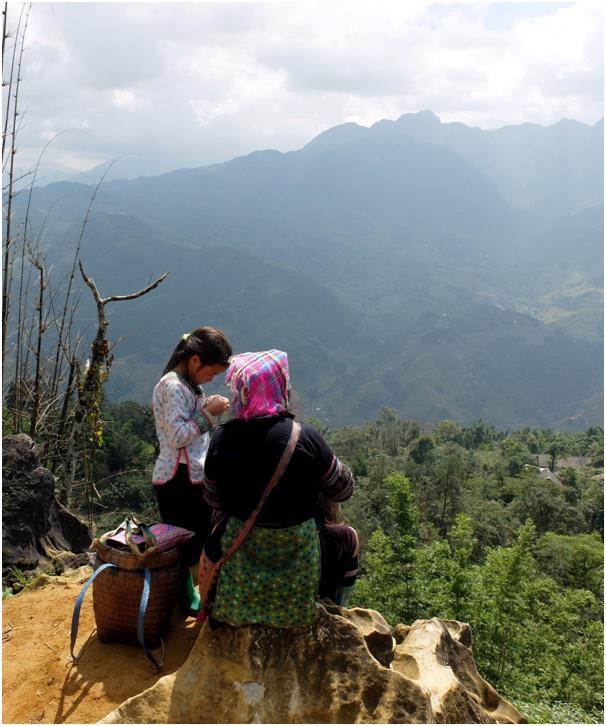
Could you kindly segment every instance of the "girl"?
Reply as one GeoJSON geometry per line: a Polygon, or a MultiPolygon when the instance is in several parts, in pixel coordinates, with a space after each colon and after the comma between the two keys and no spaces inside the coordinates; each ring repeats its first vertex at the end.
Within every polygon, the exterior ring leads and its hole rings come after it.
{"type": "Polygon", "coordinates": [[[214,426],[214,416],[219,416],[229,408],[229,400],[221,396],[206,397],[200,387],[227,369],[232,351],[229,341],[222,331],[211,327],[201,327],[182,337],[169,360],[153,392],[153,410],[160,449],[153,473],[153,479],[162,521],[195,532],[195,536],[180,547],[181,561],[183,566],[178,603],[180,607],[193,616],[199,611],[199,597],[194,587],[189,568],[197,563],[204,543],[210,531],[210,507],[204,502],[202,484],[204,477],[204,465],[209,442],[209,432],[214,426]]]}

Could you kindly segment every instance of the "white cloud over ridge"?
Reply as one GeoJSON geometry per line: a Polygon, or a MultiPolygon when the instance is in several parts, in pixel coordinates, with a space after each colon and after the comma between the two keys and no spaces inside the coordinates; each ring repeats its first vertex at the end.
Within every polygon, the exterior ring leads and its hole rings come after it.
{"type": "MultiPolygon", "coordinates": [[[[548,125],[568,116],[593,125],[603,114],[603,12],[599,3],[497,5],[488,3],[461,4],[393,3],[317,3],[107,3],[36,3],[32,8],[24,58],[22,96],[27,112],[19,139],[21,165],[31,164],[52,132],[73,128],[88,129],[88,134],[65,133],[52,144],[45,157],[49,164],[67,160],[75,170],[126,154],[136,154],[144,174],[220,161],[261,148],[287,150],[300,147],[324,129],[350,120],[366,125],[423,109],[432,109],[444,122],[456,121],[487,128],[528,121],[548,125]]],[[[18,6],[9,4],[9,22],[15,23],[18,6]]]]}

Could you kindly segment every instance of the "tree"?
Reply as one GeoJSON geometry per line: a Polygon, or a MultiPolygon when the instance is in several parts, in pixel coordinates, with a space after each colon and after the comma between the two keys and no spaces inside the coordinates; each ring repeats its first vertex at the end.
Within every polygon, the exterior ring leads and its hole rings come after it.
{"type": "MultiPolygon", "coordinates": [[[[110,303],[135,299],[144,295],[156,288],[167,277],[166,273],[144,288],[132,294],[101,297],[94,280],[85,273],[82,263],[80,262],[80,271],[85,282],[91,290],[97,307],[98,326],[96,335],[91,345],[91,357],[78,391],[66,454],[66,464],[59,498],[66,506],[70,506],[77,463],[77,446],[88,429],[89,455],[84,457],[85,469],[85,489],[87,501],[92,502],[91,487],[99,497],[92,480],[92,464],[95,450],[101,442],[100,415],[102,386],[107,377],[112,358],[107,337],[108,322],[105,311],[106,305],[110,303]]],[[[92,519],[92,509],[90,515],[92,519]]]]}
{"type": "Polygon", "coordinates": [[[500,447],[504,460],[505,460],[508,473],[512,476],[516,476],[520,474],[526,465],[535,463],[535,458],[525,444],[512,436],[508,436],[505,440],[501,442],[500,447]]]}
{"type": "Polygon", "coordinates": [[[449,539],[452,561],[449,579],[452,598],[453,619],[462,619],[468,610],[470,602],[472,582],[471,570],[472,556],[476,542],[474,536],[471,518],[466,513],[460,513],[455,519],[454,524],[449,533],[449,539]]]}
{"type": "Polygon", "coordinates": [[[445,536],[461,506],[462,484],[467,474],[466,452],[460,446],[450,443],[438,448],[433,451],[432,462],[425,467],[423,473],[416,482],[420,509],[424,517],[438,528],[440,536],[445,536]]]}
{"type": "Polygon", "coordinates": [[[557,461],[557,457],[561,454],[566,452],[567,448],[567,443],[564,437],[558,433],[553,433],[546,450],[550,457],[550,467],[552,471],[555,471],[557,461]]]}
{"type": "Polygon", "coordinates": [[[436,424],[433,429],[433,435],[434,439],[438,445],[442,445],[448,443],[462,444],[464,439],[463,431],[463,427],[454,421],[444,420],[436,424]]]}
{"type": "Polygon", "coordinates": [[[476,582],[471,608],[471,615],[476,641],[476,651],[482,671],[491,683],[500,686],[507,682],[507,676],[514,664],[512,654],[520,650],[523,635],[522,625],[525,621],[526,591],[535,574],[535,567],[532,555],[532,550],[536,536],[536,529],[529,519],[519,531],[516,541],[512,547],[495,549],[490,552],[476,582]]]}
{"type": "Polygon", "coordinates": [[[463,445],[468,449],[478,449],[481,445],[491,443],[495,437],[495,432],[494,428],[488,425],[480,419],[469,427],[463,427],[463,445]]]}
{"type": "Polygon", "coordinates": [[[418,465],[426,464],[430,459],[435,448],[435,444],[433,438],[428,435],[421,435],[414,441],[412,443],[409,450],[409,454],[413,461],[418,465]]]}
{"type": "Polygon", "coordinates": [[[585,525],[585,521],[582,510],[567,503],[564,498],[565,491],[562,486],[551,481],[534,477],[526,477],[528,484],[519,488],[517,495],[511,505],[512,511],[521,522],[530,517],[535,524],[539,533],[543,534],[549,530],[559,532],[581,532],[585,525]]]}
{"type": "Polygon", "coordinates": [[[474,499],[466,510],[470,517],[473,529],[473,536],[476,544],[473,555],[475,560],[479,561],[488,548],[508,546],[513,542],[518,523],[511,510],[502,501],[493,500],[474,499]]]}
{"type": "Polygon", "coordinates": [[[591,591],[596,597],[600,597],[603,588],[604,548],[598,534],[565,535],[548,532],[540,538],[536,550],[537,563],[543,572],[551,577],[564,587],[571,587],[591,591]]]}
{"type": "Polygon", "coordinates": [[[370,537],[365,562],[365,573],[360,579],[356,588],[355,602],[380,610],[394,625],[398,622],[410,622],[417,617],[418,610],[414,566],[414,553],[417,531],[417,518],[411,486],[409,480],[399,472],[387,477],[388,503],[385,530],[378,528],[370,537]]]}

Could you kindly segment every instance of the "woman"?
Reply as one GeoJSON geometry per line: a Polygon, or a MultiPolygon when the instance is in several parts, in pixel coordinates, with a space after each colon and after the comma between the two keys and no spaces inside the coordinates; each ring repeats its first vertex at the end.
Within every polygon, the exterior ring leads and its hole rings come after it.
{"type": "MultiPolygon", "coordinates": [[[[257,623],[283,627],[303,626],[313,622],[316,597],[319,593],[321,556],[318,530],[322,525],[319,501],[320,495],[330,502],[342,502],[352,495],[354,482],[351,472],[332,452],[320,434],[311,426],[303,423],[295,450],[283,475],[261,510],[254,527],[235,554],[222,568],[212,612],[213,618],[236,626],[257,623]]],[[[226,380],[234,395],[232,403],[235,418],[217,429],[212,438],[205,463],[204,497],[210,506],[226,515],[221,542],[223,550],[227,549],[259,502],[287,445],[293,425],[293,416],[288,410],[290,387],[287,354],[281,351],[270,351],[240,354],[232,358],[226,380]]],[[[354,552],[345,542],[340,555],[350,563],[354,552]]]]}
{"type": "Polygon", "coordinates": [[[228,398],[220,396],[206,397],[200,387],[227,369],[232,351],[229,341],[222,331],[211,327],[203,327],[181,337],[153,391],[153,410],[160,449],[152,477],[162,521],[195,532],[195,537],[180,547],[180,558],[183,566],[178,605],[191,615],[196,615],[200,606],[199,596],[195,590],[189,568],[197,563],[205,541],[210,531],[210,510],[204,501],[201,484],[204,476],[204,464],[215,416],[222,414],[229,406],[228,398]]]}

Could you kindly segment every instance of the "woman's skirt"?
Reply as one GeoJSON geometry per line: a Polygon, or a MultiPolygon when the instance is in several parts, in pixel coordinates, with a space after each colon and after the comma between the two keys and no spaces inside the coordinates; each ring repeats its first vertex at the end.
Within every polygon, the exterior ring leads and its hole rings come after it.
{"type": "MultiPolygon", "coordinates": [[[[255,624],[263,624],[276,627],[299,627],[312,624],[315,612],[315,602],[320,580],[320,546],[315,520],[311,519],[299,525],[286,528],[254,527],[246,539],[230,560],[222,567],[212,611],[212,618],[236,626],[255,624]]],[[[232,516],[221,539],[222,548],[224,552],[245,523],[232,516]]]]}

